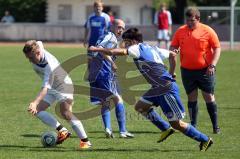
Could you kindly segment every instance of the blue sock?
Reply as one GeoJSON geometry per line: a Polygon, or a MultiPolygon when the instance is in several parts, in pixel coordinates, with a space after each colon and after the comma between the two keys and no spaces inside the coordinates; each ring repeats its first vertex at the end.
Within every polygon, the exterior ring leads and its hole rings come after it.
{"type": "Polygon", "coordinates": [[[119,131],[121,132],[125,132],[127,131],[126,128],[126,121],[125,112],[125,108],[123,104],[124,103],[118,103],[115,108],[115,111],[119,127],[119,131]]]}
{"type": "Polygon", "coordinates": [[[170,128],[170,124],[163,119],[161,117],[154,109],[151,109],[147,114],[145,117],[148,119],[156,126],[162,131],[164,131],[170,128]]]}
{"type": "Polygon", "coordinates": [[[199,131],[194,127],[192,125],[188,124],[186,131],[184,133],[185,135],[197,141],[202,142],[202,141],[204,142],[208,141],[209,137],[199,131]]]}
{"type": "Polygon", "coordinates": [[[110,131],[111,129],[111,115],[110,110],[108,106],[102,106],[101,110],[102,118],[105,129],[108,128],[110,131]]]}

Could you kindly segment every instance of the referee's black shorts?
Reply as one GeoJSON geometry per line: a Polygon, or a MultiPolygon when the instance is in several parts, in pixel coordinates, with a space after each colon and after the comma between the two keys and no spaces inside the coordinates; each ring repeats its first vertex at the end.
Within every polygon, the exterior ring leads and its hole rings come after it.
{"type": "Polygon", "coordinates": [[[189,94],[194,90],[198,88],[207,93],[211,93],[212,94],[214,93],[215,79],[215,74],[211,76],[210,76],[206,74],[207,68],[202,69],[198,70],[192,70],[186,69],[181,67],[181,70],[182,80],[186,93],[189,94]]]}

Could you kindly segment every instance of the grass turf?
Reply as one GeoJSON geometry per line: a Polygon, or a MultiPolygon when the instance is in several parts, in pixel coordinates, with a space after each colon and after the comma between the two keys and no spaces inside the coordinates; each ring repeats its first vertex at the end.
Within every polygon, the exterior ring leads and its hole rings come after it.
{"type": "MultiPolygon", "coordinates": [[[[118,129],[114,111],[112,111],[112,125],[115,132],[116,139],[105,139],[100,117],[82,121],[90,139],[93,145],[92,150],[80,151],[77,149],[79,141],[75,134],[68,140],[61,145],[54,148],[42,148],[40,141],[40,137],[43,132],[51,129],[44,125],[37,119],[28,114],[26,110],[29,103],[37,94],[40,88],[41,82],[33,70],[21,51],[23,47],[19,46],[7,47],[1,46],[0,49],[0,107],[0,126],[1,130],[0,141],[0,159],[17,158],[31,159],[38,158],[96,158],[100,159],[125,158],[195,158],[223,158],[239,158],[240,136],[239,132],[240,130],[239,120],[240,108],[238,100],[240,94],[238,78],[239,78],[240,55],[239,52],[232,52],[224,51],[221,56],[217,69],[217,74],[216,97],[219,108],[219,121],[222,132],[220,135],[213,135],[210,120],[202,97],[199,97],[199,118],[198,129],[213,137],[214,143],[212,147],[206,152],[199,152],[198,143],[186,137],[179,133],[177,133],[161,144],[156,143],[160,134],[158,130],[134,111],[132,104],[126,104],[127,116],[127,126],[129,131],[135,134],[135,138],[126,140],[118,138],[118,129]]],[[[58,48],[49,46],[48,49],[51,52],[62,62],[81,53],[85,53],[85,49],[75,48],[58,48]]],[[[71,72],[71,76],[75,84],[79,84],[84,86],[88,86],[83,77],[87,65],[82,65],[71,72]]],[[[76,95],[75,100],[74,111],[80,111],[92,108],[87,97],[83,95],[76,95]]],[[[176,71],[178,75],[177,80],[181,91],[182,101],[186,105],[186,98],[179,74],[179,70],[176,71]]],[[[125,83],[121,83],[123,91],[123,97],[134,96],[134,93],[130,94],[124,89],[125,83]]],[[[71,129],[69,125],[64,121],[60,119],[67,128],[71,129]]],[[[123,67],[127,71],[126,65],[119,65],[118,68],[123,67]]],[[[54,113],[54,106],[48,110],[54,113]]],[[[140,88],[135,86],[134,90],[140,88]]],[[[187,115],[186,121],[189,120],[187,115]]]]}

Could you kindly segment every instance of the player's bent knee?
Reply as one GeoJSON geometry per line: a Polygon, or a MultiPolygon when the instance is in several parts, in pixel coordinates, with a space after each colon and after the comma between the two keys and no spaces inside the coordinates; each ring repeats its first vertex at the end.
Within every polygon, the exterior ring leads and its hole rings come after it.
{"type": "Polygon", "coordinates": [[[171,126],[175,129],[180,131],[184,131],[186,129],[187,125],[188,124],[180,120],[176,120],[178,121],[170,121],[171,126]]]}
{"type": "Polygon", "coordinates": [[[68,110],[64,110],[66,111],[61,111],[61,113],[62,117],[66,120],[71,120],[72,118],[72,112],[68,110]]]}

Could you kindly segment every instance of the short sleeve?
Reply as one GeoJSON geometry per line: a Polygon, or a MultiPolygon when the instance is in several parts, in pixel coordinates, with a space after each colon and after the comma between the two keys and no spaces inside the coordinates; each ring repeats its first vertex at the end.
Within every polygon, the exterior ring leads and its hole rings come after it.
{"type": "Polygon", "coordinates": [[[42,87],[45,88],[51,89],[52,81],[55,79],[52,79],[53,77],[51,69],[49,66],[50,65],[47,65],[44,72],[43,80],[42,87]]]}
{"type": "Polygon", "coordinates": [[[220,48],[220,43],[217,35],[215,31],[211,28],[210,29],[211,36],[210,39],[210,43],[212,48],[220,48]]]}
{"type": "Polygon", "coordinates": [[[156,51],[157,51],[160,56],[162,60],[169,58],[169,54],[170,54],[169,50],[163,49],[156,46],[154,47],[156,51]]]}
{"type": "Polygon", "coordinates": [[[171,13],[168,11],[167,10],[168,20],[169,25],[172,25],[172,20],[171,13]]]}
{"type": "Polygon", "coordinates": [[[98,46],[100,46],[104,48],[115,48],[117,45],[117,40],[114,36],[113,34],[107,34],[100,42],[99,40],[98,46]]]}
{"type": "Polygon", "coordinates": [[[134,46],[130,46],[128,49],[128,55],[133,58],[137,58],[136,59],[140,57],[140,54],[139,45],[132,45],[134,46]]]}

